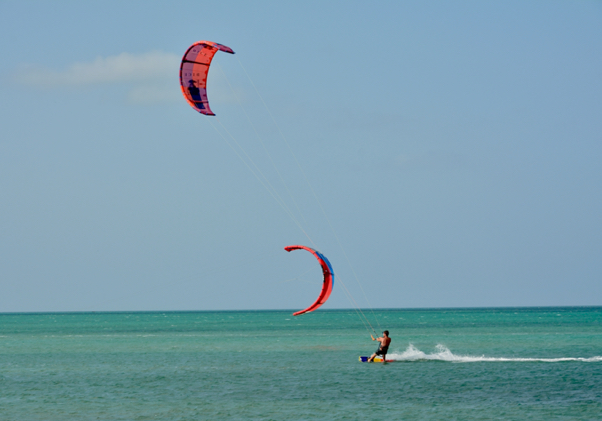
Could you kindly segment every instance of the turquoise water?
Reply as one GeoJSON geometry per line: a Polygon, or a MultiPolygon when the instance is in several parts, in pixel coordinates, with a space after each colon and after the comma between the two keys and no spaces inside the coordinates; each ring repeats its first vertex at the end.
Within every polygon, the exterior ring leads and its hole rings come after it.
{"type": "Polygon", "coordinates": [[[355,311],[319,311],[295,318],[288,311],[22,314],[0,314],[0,420],[201,420],[228,419],[305,420],[318,419],[341,420],[487,420],[491,419],[532,420],[602,420],[602,307],[590,308],[545,308],[386,310],[365,313],[378,330],[389,329],[393,340],[389,356],[397,362],[386,364],[358,363],[358,355],[370,355],[376,347],[355,311]]]}

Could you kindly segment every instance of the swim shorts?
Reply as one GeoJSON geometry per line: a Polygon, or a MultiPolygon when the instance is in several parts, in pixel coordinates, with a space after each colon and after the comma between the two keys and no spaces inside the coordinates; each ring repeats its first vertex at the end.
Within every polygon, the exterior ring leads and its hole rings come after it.
{"type": "Polygon", "coordinates": [[[380,355],[383,356],[387,354],[389,346],[388,348],[388,346],[380,348],[380,345],[377,351],[376,350],[376,355],[380,355]]]}

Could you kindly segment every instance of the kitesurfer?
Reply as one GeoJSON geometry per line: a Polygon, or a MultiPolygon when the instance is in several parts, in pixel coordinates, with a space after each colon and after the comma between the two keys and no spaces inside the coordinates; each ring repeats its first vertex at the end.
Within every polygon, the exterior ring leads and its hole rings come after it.
{"type": "Polygon", "coordinates": [[[391,340],[389,337],[389,331],[385,330],[382,337],[375,338],[371,335],[372,340],[375,341],[375,340],[379,342],[379,346],[376,352],[371,355],[367,362],[372,362],[377,355],[382,356],[383,363],[387,362],[386,361],[386,356],[391,340]]]}

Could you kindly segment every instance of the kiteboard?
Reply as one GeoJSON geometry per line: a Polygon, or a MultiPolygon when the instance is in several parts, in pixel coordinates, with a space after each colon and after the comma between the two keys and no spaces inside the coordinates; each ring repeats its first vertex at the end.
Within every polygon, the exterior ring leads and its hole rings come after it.
{"type": "MultiPolygon", "coordinates": [[[[368,362],[369,357],[365,356],[360,356],[359,358],[359,362],[368,362]]],[[[382,364],[383,360],[382,357],[375,357],[373,361],[374,362],[381,362],[382,364]]],[[[384,362],[394,362],[395,360],[388,359],[384,362]]]]}

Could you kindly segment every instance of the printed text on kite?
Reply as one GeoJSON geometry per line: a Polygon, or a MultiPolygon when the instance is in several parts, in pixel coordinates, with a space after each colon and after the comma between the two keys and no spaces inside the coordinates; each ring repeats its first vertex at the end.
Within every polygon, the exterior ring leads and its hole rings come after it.
{"type": "Polygon", "coordinates": [[[185,98],[194,109],[200,113],[212,116],[216,115],[210,110],[206,88],[208,71],[212,60],[215,54],[218,50],[233,54],[235,52],[228,47],[211,41],[199,41],[190,46],[184,55],[181,63],[180,72],[180,85],[185,98]]]}

